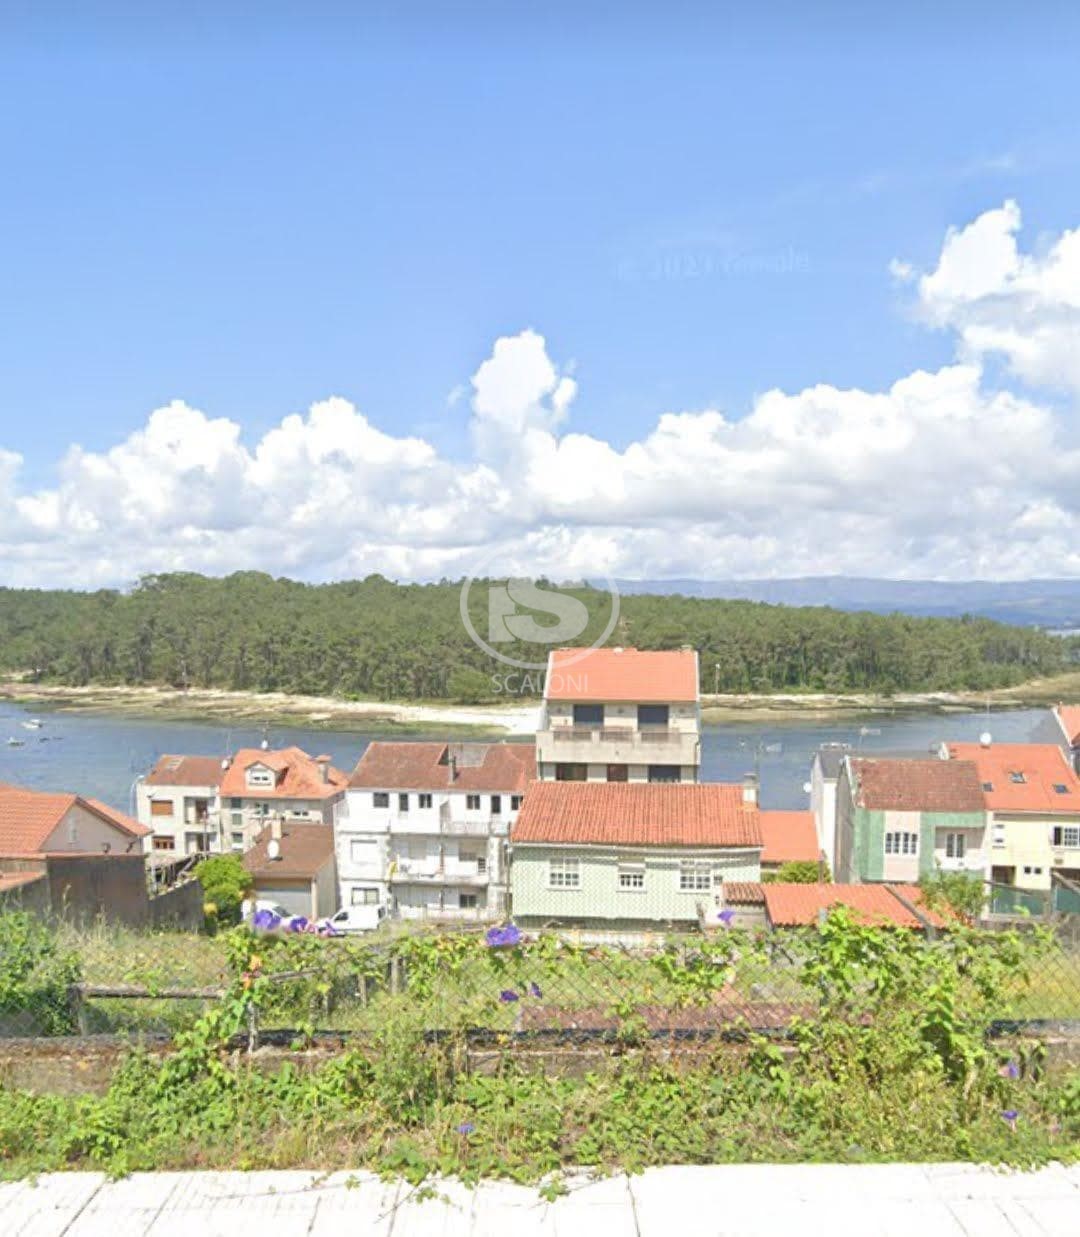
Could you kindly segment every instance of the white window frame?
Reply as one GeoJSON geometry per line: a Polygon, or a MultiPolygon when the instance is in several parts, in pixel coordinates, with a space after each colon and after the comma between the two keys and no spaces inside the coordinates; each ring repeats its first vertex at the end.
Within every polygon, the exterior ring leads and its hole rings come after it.
{"type": "Polygon", "coordinates": [[[1051,835],[1052,846],[1056,849],[1080,849],[1080,825],[1071,825],[1069,826],[1054,826],[1051,835]],[[1054,840],[1054,834],[1058,835],[1059,840],[1054,840]]]}
{"type": "Polygon", "coordinates": [[[951,830],[945,834],[945,854],[948,859],[964,860],[966,856],[966,833],[951,830]]]}
{"type": "Polygon", "coordinates": [[[642,861],[626,861],[617,863],[617,888],[620,892],[637,893],[644,893],[646,888],[646,864],[642,861]]]}
{"type": "Polygon", "coordinates": [[[714,884],[714,866],[710,861],[694,860],[689,860],[680,862],[679,869],[679,892],[702,893],[711,891],[714,884]]]}
{"type": "Polygon", "coordinates": [[[581,888],[581,859],[576,857],[553,857],[548,860],[548,885],[549,889],[570,890],[577,890],[581,888]]]}
{"type": "Polygon", "coordinates": [[[433,795],[428,792],[420,792],[418,795],[418,809],[430,809],[433,805],[433,795]]]}
{"type": "Polygon", "coordinates": [[[378,888],[355,886],[350,890],[350,905],[354,906],[369,905],[378,905],[380,900],[378,888]]]}
{"type": "Polygon", "coordinates": [[[885,832],[884,839],[884,854],[888,857],[917,857],[919,837],[918,833],[905,830],[890,830],[885,832]]]}

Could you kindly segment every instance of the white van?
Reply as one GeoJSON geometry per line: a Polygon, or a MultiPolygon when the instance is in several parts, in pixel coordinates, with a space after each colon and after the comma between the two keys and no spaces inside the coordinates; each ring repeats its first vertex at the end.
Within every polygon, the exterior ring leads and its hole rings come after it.
{"type": "Polygon", "coordinates": [[[388,913],[387,907],[382,904],[366,904],[342,908],[329,918],[320,922],[339,932],[347,934],[356,934],[376,931],[386,918],[388,913]]]}

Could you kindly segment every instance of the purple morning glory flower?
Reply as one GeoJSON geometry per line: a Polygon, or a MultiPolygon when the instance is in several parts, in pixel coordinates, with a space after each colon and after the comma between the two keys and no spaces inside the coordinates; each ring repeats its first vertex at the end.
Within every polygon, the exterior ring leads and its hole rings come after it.
{"type": "Polygon", "coordinates": [[[485,936],[487,946],[495,948],[517,946],[523,937],[516,925],[511,923],[501,927],[496,926],[489,929],[485,936]]]}
{"type": "Polygon", "coordinates": [[[457,1132],[463,1136],[467,1136],[473,1133],[475,1129],[474,1123],[470,1122],[463,1122],[457,1126],[457,1132]]]}
{"type": "Polygon", "coordinates": [[[719,912],[717,918],[724,926],[730,926],[735,916],[735,911],[728,909],[726,909],[719,912]]]}
{"type": "Polygon", "coordinates": [[[513,990],[502,990],[499,999],[505,1003],[517,1002],[520,998],[518,993],[513,990]]]}
{"type": "Polygon", "coordinates": [[[1017,1119],[1019,1115],[1017,1110],[1010,1109],[1002,1112],[1001,1116],[1015,1133],[1017,1119]]]}
{"type": "Polygon", "coordinates": [[[529,983],[529,991],[532,996],[536,998],[542,997],[542,991],[538,984],[534,981],[529,983]]]}
{"type": "Polygon", "coordinates": [[[1020,1077],[1020,1069],[1017,1063],[1013,1061],[1010,1061],[999,1069],[999,1074],[1004,1078],[1015,1080],[1020,1077]]]}

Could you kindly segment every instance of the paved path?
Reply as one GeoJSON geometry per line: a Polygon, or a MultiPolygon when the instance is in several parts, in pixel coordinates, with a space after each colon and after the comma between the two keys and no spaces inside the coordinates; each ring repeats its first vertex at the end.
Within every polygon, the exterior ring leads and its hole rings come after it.
{"type": "Polygon", "coordinates": [[[425,1199],[405,1183],[385,1183],[368,1174],[288,1172],[138,1174],[112,1183],[94,1173],[44,1175],[34,1183],[0,1183],[0,1233],[5,1237],[241,1237],[527,1237],[772,1237],[939,1237],[1076,1237],[1080,1232],[1080,1168],[1051,1167],[1033,1173],[1005,1173],[972,1165],[921,1166],[767,1165],[657,1168],[636,1176],[576,1182],[567,1195],[548,1205],[531,1189],[492,1181],[471,1189],[451,1180],[437,1185],[437,1197],[425,1199]]]}

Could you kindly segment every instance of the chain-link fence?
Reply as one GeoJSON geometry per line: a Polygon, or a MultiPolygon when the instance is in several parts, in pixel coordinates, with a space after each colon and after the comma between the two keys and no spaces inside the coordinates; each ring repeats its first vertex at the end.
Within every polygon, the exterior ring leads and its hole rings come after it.
{"type": "MultiPolygon", "coordinates": [[[[105,924],[85,931],[10,914],[0,922],[0,1037],[111,1034],[166,1037],[186,1029],[237,985],[251,994],[252,1031],[260,1038],[285,1041],[320,1034],[364,1038],[403,1018],[433,1037],[458,1033],[503,1043],[566,1041],[620,1042],[630,1038],[665,1039],[675,1044],[757,1032],[784,1036],[795,1021],[818,1017],[822,997],[814,929],[644,937],[596,944],[572,932],[551,930],[522,934],[516,929],[427,931],[338,939],[278,933],[246,938],[239,955],[228,938],[176,933],[142,934],[105,924]]],[[[994,950],[1018,939],[1031,946],[1025,965],[1004,970],[987,1007],[999,1023],[1080,1019],[1080,936],[1069,916],[1056,925],[982,934],[971,948],[994,950]]],[[[952,949],[949,932],[934,940],[911,936],[921,950],[952,949]]]]}

